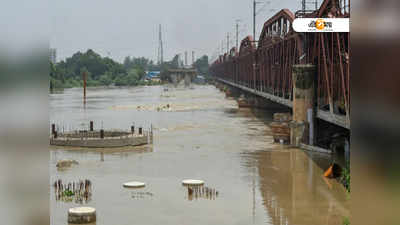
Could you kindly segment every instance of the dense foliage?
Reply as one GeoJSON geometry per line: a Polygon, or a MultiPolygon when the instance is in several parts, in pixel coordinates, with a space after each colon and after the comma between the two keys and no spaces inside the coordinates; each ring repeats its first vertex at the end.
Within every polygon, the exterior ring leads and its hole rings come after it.
{"type": "Polygon", "coordinates": [[[108,57],[103,57],[89,49],[84,53],[78,52],[64,61],[61,61],[56,64],[50,64],[50,88],[61,88],[78,87],[83,85],[82,76],[83,72],[87,71],[87,86],[98,86],[102,85],[106,86],[111,85],[122,86],[129,85],[129,86],[138,85],[144,83],[143,79],[146,70],[152,70],[157,69],[151,60],[143,58],[134,58],[126,57],[123,64],[117,62],[108,57]]]}
{"type": "Polygon", "coordinates": [[[208,57],[207,55],[204,55],[196,61],[194,63],[194,68],[196,68],[199,74],[202,75],[207,75],[208,73],[209,68],[208,57]]]}
{"type": "MultiPolygon", "coordinates": [[[[121,86],[133,86],[153,83],[144,81],[145,71],[164,71],[171,68],[178,68],[179,65],[178,61],[179,57],[175,56],[172,61],[166,62],[161,65],[155,65],[152,60],[142,57],[137,58],[133,57],[126,57],[122,64],[115,61],[108,57],[103,57],[89,48],[85,53],[78,52],[66,59],[55,64],[50,63],[50,88],[66,88],[83,86],[82,75],[85,71],[87,75],[87,86],[106,86],[110,85],[121,86]]],[[[208,72],[208,56],[204,56],[195,62],[195,66],[201,75],[208,72]]]]}

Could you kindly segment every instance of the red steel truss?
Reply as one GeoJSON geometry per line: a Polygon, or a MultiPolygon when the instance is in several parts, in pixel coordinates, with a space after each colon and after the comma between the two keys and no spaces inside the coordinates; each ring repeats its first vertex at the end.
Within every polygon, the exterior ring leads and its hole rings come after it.
{"type": "Polygon", "coordinates": [[[281,98],[292,100],[292,66],[296,64],[313,64],[317,66],[317,105],[318,109],[329,111],[333,114],[349,117],[350,111],[350,88],[349,84],[350,74],[350,50],[349,33],[294,33],[291,24],[296,17],[322,18],[350,18],[350,0],[325,0],[318,11],[303,13],[299,11],[294,14],[287,9],[282,10],[265,22],[256,47],[253,37],[248,36],[241,41],[240,49],[232,48],[229,53],[219,57],[211,66],[210,71],[215,76],[259,91],[268,93],[281,98]]]}

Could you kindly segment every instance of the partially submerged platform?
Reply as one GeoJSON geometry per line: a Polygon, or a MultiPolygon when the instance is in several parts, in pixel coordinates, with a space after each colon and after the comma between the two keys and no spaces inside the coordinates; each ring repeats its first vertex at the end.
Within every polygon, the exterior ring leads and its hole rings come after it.
{"type": "Polygon", "coordinates": [[[140,129],[140,132],[138,133],[117,130],[109,131],[102,130],[84,131],[74,131],[62,133],[58,134],[55,130],[50,138],[50,145],[59,146],[81,147],[92,148],[112,148],[130,146],[137,146],[149,144],[153,143],[153,134],[152,129],[148,131],[144,131],[140,129]]]}

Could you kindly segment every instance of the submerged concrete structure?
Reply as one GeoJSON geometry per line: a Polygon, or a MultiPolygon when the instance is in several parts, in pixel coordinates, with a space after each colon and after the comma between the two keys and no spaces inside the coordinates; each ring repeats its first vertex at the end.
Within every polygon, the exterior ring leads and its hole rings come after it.
{"type": "Polygon", "coordinates": [[[181,68],[179,69],[170,69],[165,72],[162,77],[162,80],[171,82],[172,83],[176,86],[182,81],[184,81],[184,84],[186,87],[189,86],[196,77],[197,75],[197,70],[193,68],[181,68]]]}
{"type": "Polygon", "coordinates": [[[130,132],[118,130],[106,131],[102,129],[100,130],[93,130],[93,124],[91,121],[90,126],[90,130],[78,130],[69,132],[59,133],[54,129],[55,125],[52,125],[52,134],[50,138],[50,145],[59,146],[81,147],[92,148],[110,148],[130,146],[137,146],[149,144],[153,144],[153,132],[151,127],[148,131],[144,131],[142,127],[138,127],[138,133],[136,133],[133,125],[130,132]]]}

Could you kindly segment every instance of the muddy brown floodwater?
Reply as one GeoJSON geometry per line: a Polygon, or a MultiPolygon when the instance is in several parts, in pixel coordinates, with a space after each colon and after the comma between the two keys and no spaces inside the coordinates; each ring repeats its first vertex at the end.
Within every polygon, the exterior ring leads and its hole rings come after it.
{"type": "Polygon", "coordinates": [[[119,88],[89,88],[88,93],[87,106],[82,106],[82,89],[68,89],[60,93],[50,94],[50,122],[58,124],[59,130],[78,129],[88,126],[90,120],[95,121],[95,128],[115,128],[128,130],[134,121],[136,127],[154,125],[154,145],[135,148],[113,149],[104,149],[100,151],[51,147],[50,171],[51,175],[51,225],[67,225],[67,208],[78,206],[88,206],[95,207],[97,211],[97,225],[119,225],[144,224],[158,225],[209,224],[230,225],[235,224],[304,225],[341,224],[343,217],[349,215],[349,202],[343,187],[334,180],[325,180],[322,175],[323,170],[331,161],[330,156],[322,154],[312,154],[273,143],[268,124],[272,119],[273,112],[238,109],[235,101],[228,99],[213,86],[194,86],[194,89],[170,89],[166,93],[160,85],[151,87],[119,88]],[[87,201],[59,201],[52,184],[59,179],[64,183],[91,180],[91,198],[87,201]],[[202,193],[200,188],[199,197],[188,196],[188,189],[180,184],[183,179],[200,179],[205,181],[205,186],[215,191],[213,197],[200,197],[202,193]],[[141,181],[147,184],[144,189],[127,189],[122,187],[123,182],[141,181]],[[56,163],[61,159],[76,160],[80,164],[57,170],[56,163]]]}

